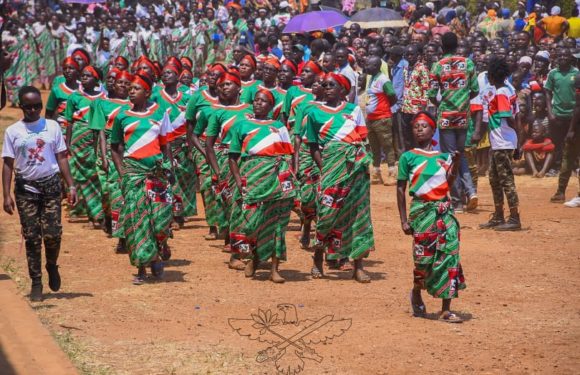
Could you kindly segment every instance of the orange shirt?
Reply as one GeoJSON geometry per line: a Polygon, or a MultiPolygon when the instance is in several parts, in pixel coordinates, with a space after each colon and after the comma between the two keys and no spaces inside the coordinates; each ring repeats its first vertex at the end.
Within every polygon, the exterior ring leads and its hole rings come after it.
{"type": "Polygon", "coordinates": [[[556,37],[561,35],[563,31],[562,30],[562,25],[566,22],[566,18],[559,16],[549,16],[542,19],[543,26],[546,31],[550,36],[554,36],[556,37]]]}

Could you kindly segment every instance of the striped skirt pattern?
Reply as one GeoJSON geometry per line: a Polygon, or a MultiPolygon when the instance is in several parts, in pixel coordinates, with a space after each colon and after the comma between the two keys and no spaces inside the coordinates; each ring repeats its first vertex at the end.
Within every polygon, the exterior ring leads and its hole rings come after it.
{"type": "Polygon", "coordinates": [[[185,135],[172,141],[171,145],[173,157],[177,167],[174,168],[176,177],[176,183],[174,187],[174,194],[180,196],[182,201],[182,208],[180,216],[189,217],[197,215],[196,190],[197,178],[194,161],[188,156],[188,150],[185,135]]]}

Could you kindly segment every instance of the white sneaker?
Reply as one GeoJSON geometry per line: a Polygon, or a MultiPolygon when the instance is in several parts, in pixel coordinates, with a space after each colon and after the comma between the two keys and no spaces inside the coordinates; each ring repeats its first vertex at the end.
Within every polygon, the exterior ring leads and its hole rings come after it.
{"type": "Polygon", "coordinates": [[[580,196],[578,196],[574,198],[563,204],[567,207],[573,208],[577,208],[580,207],[580,196]]]}

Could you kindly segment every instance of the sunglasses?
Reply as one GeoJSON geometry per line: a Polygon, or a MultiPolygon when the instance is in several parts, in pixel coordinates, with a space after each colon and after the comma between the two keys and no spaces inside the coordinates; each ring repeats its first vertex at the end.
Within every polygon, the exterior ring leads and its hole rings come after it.
{"type": "Polygon", "coordinates": [[[43,108],[43,104],[41,103],[34,103],[36,104],[20,105],[21,109],[26,110],[40,110],[43,108]]]}

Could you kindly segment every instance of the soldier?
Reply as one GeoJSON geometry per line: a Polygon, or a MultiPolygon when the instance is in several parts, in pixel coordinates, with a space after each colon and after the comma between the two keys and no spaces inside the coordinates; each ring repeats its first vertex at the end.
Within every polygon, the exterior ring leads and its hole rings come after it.
{"type": "Polygon", "coordinates": [[[11,215],[17,206],[25,242],[29,272],[32,282],[30,300],[34,302],[42,301],[41,247],[44,240],[46,259],[46,267],[49,277],[49,286],[52,291],[58,291],[61,283],[57,262],[60,248],[62,228],[61,223],[61,173],[69,189],[69,203],[75,205],[77,201],[76,191],[70,172],[66,156],[66,147],[60,127],[55,121],[40,117],[43,106],[39,90],[31,86],[23,86],[18,93],[19,101],[23,114],[23,119],[13,124],[6,129],[2,151],[3,165],[2,181],[3,187],[3,210],[11,215]],[[15,172],[14,201],[10,194],[13,171],[15,172]]]}

